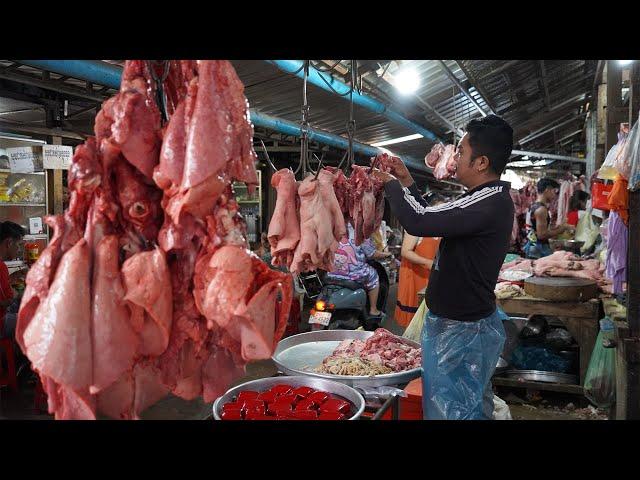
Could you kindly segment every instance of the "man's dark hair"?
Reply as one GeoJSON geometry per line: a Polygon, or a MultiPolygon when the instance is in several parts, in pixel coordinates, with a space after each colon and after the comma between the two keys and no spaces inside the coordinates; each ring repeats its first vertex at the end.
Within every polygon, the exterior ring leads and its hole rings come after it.
{"type": "Polygon", "coordinates": [[[570,212],[574,210],[579,210],[582,202],[585,202],[591,198],[587,192],[580,190],[576,190],[573,194],[570,200],[569,207],[570,212]]]}
{"type": "Polygon", "coordinates": [[[513,130],[507,122],[498,116],[492,114],[483,118],[471,120],[466,126],[466,130],[472,151],[472,159],[482,156],[486,156],[489,160],[491,170],[498,175],[502,174],[509,159],[513,148],[513,130]]]}
{"type": "Polygon", "coordinates": [[[547,177],[543,177],[545,178],[540,179],[537,184],[537,190],[539,194],[540,194],[544,193],[547,188],[552,188],[556,189],[560,187],[559,183],[555,180],[547,177]]]}
{"type": "Polygon", "coordinates": [[[26,233],[25,229],[19,225],[13,222],[9,221],[5,221],[0,224],[0,242],[4,241],[5,239],[10,238],[14,240],[20,240],[26,233]]]}

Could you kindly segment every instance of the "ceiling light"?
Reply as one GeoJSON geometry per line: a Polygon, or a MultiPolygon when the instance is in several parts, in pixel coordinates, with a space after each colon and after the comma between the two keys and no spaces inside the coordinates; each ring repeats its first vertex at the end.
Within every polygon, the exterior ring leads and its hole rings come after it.
{"type": "Polygon", "coordinates": [[[375,143],[371,144],[372,146],[377,147],[399,143],[412,140],[418,139],[424,137],[420,134],[414,134],[412,135],[406,136],[375,143]]]}
{"type": "Polygon", "coordinates": [[[417,71],[412,68],[404,68],[399,71],[393,75],[393,84],[400,94],[406,95],[414,93],[420,85],[420,79],[417,71]]]}
{"type": "Polygon", "coordinates": [[[634,61],[632,60],[618,60],[618,61],[621,66],[625,66],[630,64],[634,61]]]}

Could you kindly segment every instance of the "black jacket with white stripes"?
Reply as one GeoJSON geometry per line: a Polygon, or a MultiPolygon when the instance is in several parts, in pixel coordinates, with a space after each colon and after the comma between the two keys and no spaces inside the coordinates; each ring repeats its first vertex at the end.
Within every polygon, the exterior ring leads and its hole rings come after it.
{"type": "Polygon", "coordinates": [[[386,182],[385,189],[392,211],[406,231],[412,235],[423,237],[442,237],[439,250],[434,261],[426,293],[426,302],[430,311],[439,316],[460,321],[476,321],[491,315],[496,309],[494,290],[501,266],[508,251],[514,219],[514,207],[510,194],[510,183],[501,181],[493,181],[474,188],[454,201],[434,207],[428,207],[415,183],[409,188],[402,187],[398,180],[386,182]]]}

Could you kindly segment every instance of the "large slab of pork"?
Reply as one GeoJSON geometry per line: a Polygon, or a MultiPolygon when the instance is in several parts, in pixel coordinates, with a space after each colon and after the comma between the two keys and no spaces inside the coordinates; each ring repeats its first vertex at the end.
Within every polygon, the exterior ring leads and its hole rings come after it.
{"type": "Polygon", "coordinates": [[[332,173],[323,169],[319,173],[317,179],[311,174],[301,182],[298,191],[300,202],[300,240],[295,250],[291,266],[291,273],[305,272],[318,268],[328,271],[332,271],[335,252],[338,246],[338,242],[346,235],[346,228],[342,212],[333,188],[334,177],[332,173]]]}
{"type": "Polygon", "coordinates": [[[432,168],[434,177],[441,180],[449,178],[455,174],[457,164],[455,159],[455,155],[457,150],[455,145],[448,144],[436,143],[432,148],[425,158],[425,163],[428,167],[432,168]]]}
{"type": "Polygon", "coordinates": [[[300,239],[300,227],[298,191],[298,187],[293,171],[289,169],[282,169],[272,175],[271,184],[277,191],[276,205],[269,224],[268,233],[268,239],[271,247],[272,261],[273,266],[285,266],[290,269],[293,258],[294,251],[300,239]]]}
{"type": "Polygon", "coordinates": [[[164,85],[169,123],[163,127],[155,99],[157,86],[150,71],[161,67],[138,59],[125,64],[119,93],[105,102],[95,121],[95,135],[76,149],[69,172],[70,206],[63,214],[45,219],[54,232],[50,243],[30,271],[18,318],[16,339],[40,377],[48,399],[49,411],[58,419],[93,419],[103,416],[119,419],[139,419],[144,410],[171,392],[189,400],[201,396],[209,403],[243,373],[248,360],[269,358],[285,328],[291,302],[291,276],[271,269],[247,250],[246,227],[233,196],[232,181],[256,185],[252,131],[244,89],[229,61],[171,61],[164,85]],[[238,275],[243,277],[242,294],[231,307],[225,300],[241,291],[230,281],[238,275]],[[247,271],[236,272],[239,264],[247,271]]]}

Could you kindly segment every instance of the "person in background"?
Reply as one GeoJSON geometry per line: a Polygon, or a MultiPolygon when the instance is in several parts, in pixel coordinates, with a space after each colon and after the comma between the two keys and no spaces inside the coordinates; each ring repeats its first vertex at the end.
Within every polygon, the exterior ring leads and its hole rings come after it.
{"type": "Polygon", "coordinates": [[[347,228],[348,232],[342,239],[335,254],[335,258],[334,271],[327,273],[327,277],[353,281],[362,284],[367,292],[370,305],[369,313],[370,317],[375,318],[381,317],[385,314],[378,309],[377,306],[379,291],[379,277],[377,271],[367,263],[367,259],[381,259],[391,257],[391,253],[378,251],[370,238],[365,240],[358,246],[355,245],[355,232],[351,223],[347,223],[347,228]]]}
{"type": "Polygon", "coordinates": [[[10,283],[20,277],[24,277],[24,272],[22,271],[10,275],[5,261],[17,259],[20,245],[26,232],[20,225],[10,221],[5,221],[0,224],[0,261],[0,293],[0,337],[13,337],[15,332],[16,320],[17,317],[15,313],[7,313],[7,309],[14,301],[17,296],[10,283]]]}
{"type": "Polygon", "coordinates": [[[567,224],[574,226],[577,226],[579,219],[579,211],[585,211],[587,207],[587,202],[591,197],[587,192],[580,190],[576,190],[573,194],[570,200],[569,205],[569,210],[567,216],[567,224]]]}
{"type": "Polygon", "coordinates": [[[526,216],[527,238],[527,242],[523,248],[525,254],[527,258],[535,259],[551,255],[553,253],[548,240],[568,231],[573,231],[574,227],[566,224],[554,227],[551,227],[551,217],[549,213],[549,206],[557,197],[560,186],[558,182],[550,178],[545,177],[539,180],[537,184],[537,190],[538,194],[537,199],[531,206],[526,216]]]}
{"type": "MultiPolygon", "coordinates": [[[[399,275],[397,301],[394,319],[399,326],[407,327],[418,309],[418,292],[427,286],[430,273],[441,239],[437,237],[417,237],[405,232],[403,240],[401,254],[402,258],[399,275]]],[[[434,207],[445,202],[444,197],[437,193],[432,193],[424,197],[430,207],[434,207]]]]}

